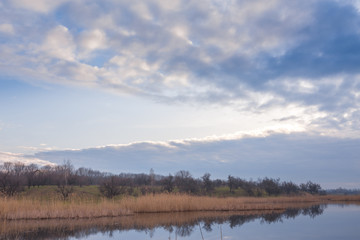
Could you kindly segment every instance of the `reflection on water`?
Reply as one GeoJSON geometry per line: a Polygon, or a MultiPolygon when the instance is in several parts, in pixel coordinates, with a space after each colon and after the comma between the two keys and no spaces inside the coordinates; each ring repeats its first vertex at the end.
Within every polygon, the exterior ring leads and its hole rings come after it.
{"type": "Polygon", "coordinates": [[[310,218],[315,218],[323,213],[327,205],[314,205],[314,206],[299,208],[293,208],[282,211],[261,211],[233,212],[209,212],[187,213],[178,213],[144,214],[115,218],[82,219],[72,220],[56,220],[4,221],[0,227],[0,239],[7,239],[85,239],[95,235],[101,235],[110,238],[116,234],[126,231],[131,231],[142,232],[151,238],[154,234],[155,230],[167,233],[167,236],[160,239],[171,239],[171,235],[175,236],[175,239],[183,237],[189,237],[195,232],[200,235],[200,238],[204,238],[203,233],[210,232],[214,230],[218,231],[220,236],[216,239],[222,239],[222,226],[227,226],[231,228],[235,228],[240,227],[246,223],[256,221],[263,223],[269,223],[280,222],[300,216],[310,216],[310,218]]]}

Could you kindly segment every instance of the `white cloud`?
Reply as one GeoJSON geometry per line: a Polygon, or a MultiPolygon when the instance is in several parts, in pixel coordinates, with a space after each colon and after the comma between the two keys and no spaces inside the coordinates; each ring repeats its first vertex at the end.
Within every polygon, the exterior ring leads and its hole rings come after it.
{"type": "Polygon", "coordinates": [[[54,163],[31,156],[27,156],[22,154],[18,154],[6,152],[0,152],[0,164],[6,162],[19,162],[23,163],[27,165],[32,164],[36,164],[41,166],[50,165],[55,165],[54,163]]]}
{"type": "Polygon", "coordinates": [[[188,34],[189,36],[188,30],[186,26],[176,26],[172,28],[171,31],[175,36],[184,40],[185,40],[186,43],[190,45],[193,45],[192,41],[190,40],[188,34]]]}
{"type": "Polygon", "coordinates": [[[153,16],[149,9],[149,7],[147,5],[147,1],[136,1],[131,7],[131,9],[135,12],[142,18],[147,21],[149,21],[153,20],[153,16]]]}
{"type": "Polygon", "coordinates": [[[310,79],[287,79],[289,80],[284,80],[282,84],[286,90],[286,91],[293,92],[308,94],[312,94],[316,92],[318,89],[318,87],[314,84],[312,83],[310,79]]]}
{"type": "Polygon", "coordinates": [[[81,52],[80,52],[78,57],[81,59],[85,59],[91,57],[91,52],[100,49],[106,49],[107,47],[107,41],[105,32],[99,29],[95,29],[90,31],[85,31],[80,34],[79,34],[77,43],[78,47],[83,51],[81,52]]]}
{"type": "Polygon", "coordinates": [[[76,56],[75,53],[76,46],[75,46],[72,35],[69,31],[65,26],[59,25],[48,32],[46,36],[42,46],[41,45],[41,50],[45,52],[48,56],[58,59],[69,61],[75,61],[76,56]]]}
{"type": "Polygon", "coordinates": [[[37,12],[44,13],[46,13],[45,14],[50,12],[56,8],[60,5],[64,3],[70,1],[68,0],[30,0],[32,1],[24,0],[11,0],[11,2],[14,6],[37,12]]]}
{"type": "Polygon", "coordinates": [[[7,34],[13,35],[14,33],[15,35],[15,30],[12,24],[8,23],[4,23],[0,24],[0,32],[7,34]]]}
{"type": "MultiPolygon", "coordinates": [[[[68,70],[71,75],[73,79],[77,80],[80,84],[84,83],[88,83],[92,84],[96,82],[99,78],[98,77],[99,68],[95,66],[90,66],[86,64],[79,64],[77,65],[71,66],[68,70]]],[[[93,85],[96,86],[96,85],[97,84],[93,85]]]]}
{"type": "Polygon", "coordinates": [[[149,85],[153,91],[160,87],[155,85],[154,82],[161,83],[162,76],[158,72],[158,63],[149,63],[144,59],[138,56],[127,50],[123,50],[122,55],[117,55],[111,58],[104,68],[105,72],[105,77],[109,83],[115,86],[118,85],[125,84],[142,92],[142,87],[145,85],[149,85]]]}
{"type": "Polygon", "coordinates": [[[175,11],[180,9],[182,5],[183,4],[181,0],[174,0],[170,2],[166,0],[156,0],[153,2],[156,2],[160,8],[161,8],[165,11],[175,11]]]}
{"type": "MultiPolygon", "coordinates": [[[[293,134],[298,133],[305,132],[306,129],[298,124],[281,123],[281,124],[275,125],[263,128],[245,131],[239,131],[234,133],[228,134],[218,135],[214,135],[201,138],[195,138],[177,139],[166,141],[146,141],[134,142],[126,144],[113,144],[94,147],[97,149],[107,148],[109,147],[114,148],[135,147],[139,145],[159,146],[164,148],[173,149],[177,149],[177,144],[186,145],[191,145],[199,143],[213,143],[227,141],[238,140],[252,138],[265,138],[270,136],[274,134],[293,134]]],[[[82,149],[72,149],[71,151],[82,151],[82,149]]]]}

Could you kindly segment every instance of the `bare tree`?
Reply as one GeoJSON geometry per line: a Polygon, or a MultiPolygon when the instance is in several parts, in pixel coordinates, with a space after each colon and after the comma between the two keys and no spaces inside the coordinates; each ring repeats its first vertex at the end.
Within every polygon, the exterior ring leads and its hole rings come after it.
{"type": "Polygon", "coordinates": [[[28,187],[29,189],[31,186],[35,186],[37,178],[37,176],[39,173],[40,172],[37,165],[33,164],[31,164],[25,167],[25,175],[28,187]]]}
{"type": "Polygon", "coordinates": [[[234,189],[235,189],[237,188],[236,183],[236,178],[230,175],[228,176],[228,180],[227,185],[228,183],[230,193],[234,193],[234,189]]]}
{"type": "Polygon", "coordinates": [[[78,168],[75,172],[75,180],[77,184],[81,187],[85,185],[88,185],[90,181],[89,180],[90,176],[89,172],[90,174],[91,169],[86,168],[82,167],[80,168],[78,168]]]}
{"type": "Polygon", "coordinates": [[[175,176],[175,181],[176,185],[179,189],[181,192],[192,193],[196,193],[199,191],[199,187],[198,183],[192,176],[189,171],[182,170],[178,172],[177,172],[175,176]]]}
{"type": "Polygon", "coordinates": [[[166,192],[171,193],[174,189],[174,178],[170,173],[169,176],[163,178],[160,182],[160,183],[162,186],[164,191],[168,191],[166,192]]]}
{"type": "Polygon", "coordinates": [[[6,162],[2,165],[0,165],[0,193],[1,193],[6,196],[13,196],[19,192],[23,190],[24,178],[24,173],[25,165],[21,163],[16,163],[6,162]]]}
{"type": "Polygon", "coordinates": [[[155,182],[155,173],[153,169],[154,168],[151,168],[149,174],[150,179],[150,183],[151,187],[153,187],[155,182]]]}
{"type": "Polygon", "coordinates": [[[74,170],[73,166],[70,161],[66,161],[64,164],[59,166],[55,167],[57,174],[57,184],[58,188],[57,191],[61,196],[64,201],[66,201],[74,190],[72,185],[69,184],[73,182],[72,181],[74,176],[73,172],[74,170]]]}
{"type": "Polygon", "coordinates": [[[211,181],[210,176],[211,176],[210,173],[206,173],[202,176],[203,184],[205,191],[207,194],[211,192],[214,188],[213,182],[211,181]]]}
{"type": "Polygon", "coordinates": [[[118,176],[110,176],[103,181],[99,188],[100,192],[106,197],[111,199],[112,198],[118,195],[123,194],[126,192],[126,188],[125,186],[121,186],[121,182],[118,176]]]}

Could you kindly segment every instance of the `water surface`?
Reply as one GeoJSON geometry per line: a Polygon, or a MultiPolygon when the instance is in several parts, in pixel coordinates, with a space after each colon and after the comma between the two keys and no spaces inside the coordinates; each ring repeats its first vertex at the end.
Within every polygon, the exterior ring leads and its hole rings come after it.
{"type": "Polygon", "coordinates": [[[315,205],[301,208],[294,208],[283,211],[273,211],[261,212],[257,211],[241,212],[213,212],[158,214],[140,214],[133,216],[114,218],[105,218],[81,220],[22,221],[3,222],[0,228],[0,239],[62,239],[66,240],[85,239],[91,240],[126,239],[142,240],[147,239],[187,239],[191,240],[205,239],[209,240],[222,239],[245,239],[249,240],[266,239],[288,240],[305,239],[328,240],[334,239],[351,240],[360,239],[360,205],[315,205]]]}

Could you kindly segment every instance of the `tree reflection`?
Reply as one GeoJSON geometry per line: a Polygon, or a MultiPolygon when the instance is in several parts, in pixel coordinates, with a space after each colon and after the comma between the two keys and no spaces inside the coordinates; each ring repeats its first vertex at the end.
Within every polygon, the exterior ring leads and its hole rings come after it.
{"type": "Polygon", "coordinates": [[[315,218],[316,216],[321,215],[324,211],[325,208],[324,205],[314,205],[309,208],[303,209],[302,212],[303,215],[307,215],[311,217],[311,218],[315,218]]]}
{"type": "Polygon", "coordinates": [[[281,211],[255,212],[253,211],[237,213],[231,212],[214,212],[155,214],[147,214],[116,218],[70,220],[31,221],[19,221],[5,222],[0,227],[0,239],[22,239],[26,240],[39,239],[53,239],[66,240],[72,237],[79,239],[100,233],[112,237],[116,231],[124,231],[135,230],[139,232],[144,232],[152,239],[157,229],[163,229],[169,233],[169,240],[172,233],[181,237],[188,237],[195,231],[203,229],[207,232],[213,231],[214,226],[228,225],[232,228],[239,227],[249,222],[258,220],[262,223],[269,223],[281,222],[286,219],[294,218],[300,215],[304,215],[313,218],[320,215],[324,212],[326,205],[314,205],[304,208],[291,208],[281,211]]]}
{"type": "Polygon", "coordinates": [[[177,235],[181,236],[182,237],[190,236],[193,230],[194,230],[194,226],[189,224],[185,224],[187,225],[183,225],[176,228],[176,231],[177,235]]]}
{"type": "Polygon", "coordinates": [[[212,231],[212,221],[210,221],[207,219],[205,219],[203,223],[203,228],[205,231],[210,232],[212,231]]]}

